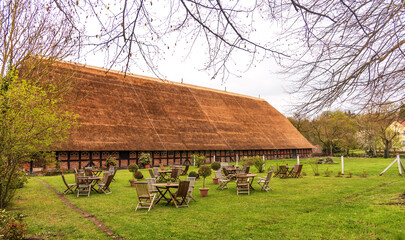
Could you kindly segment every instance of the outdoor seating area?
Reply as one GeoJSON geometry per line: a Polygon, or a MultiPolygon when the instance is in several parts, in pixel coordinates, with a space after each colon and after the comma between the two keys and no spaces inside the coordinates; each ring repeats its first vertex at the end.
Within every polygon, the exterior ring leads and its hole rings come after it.
{"type": "Polygon", "coordinates": [[[302,177],[301,174],[303,164],[295,164],[294,166],[282,165],[278,166],[278,169],[274,169],[274,167],[275,166],[271,165],[272,171],[274,173],[274,177],[285,178],[297,178],[302,177]]]}
{"type": "Polygon", "coordinates": [[[92,192],[98,193],[111,194],[112,190],[110,189],[110,185],[113,180],[116,173],[118,169],[112,169],[112,171],[105,171],[98,169],[94,169],[91,167],[86,167],[83,169],[75,169],[75,183],[67,183],[65,176],[61,174],[63,181],[67,189],[64,191],[64,195],[71,193],[73,194],[76,192],[77,197],[81,196],[85,196],[89,197],[92,192]],[[101,173],[104,176],[100,177],[101,173]]]}

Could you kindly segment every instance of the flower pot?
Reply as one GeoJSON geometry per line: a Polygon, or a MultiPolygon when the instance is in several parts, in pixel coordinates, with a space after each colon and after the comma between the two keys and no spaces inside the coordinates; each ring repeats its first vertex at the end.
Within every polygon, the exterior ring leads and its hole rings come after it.
{"type": "Polygon", "coordinates": [[[145,163],[144,168],[150,168],[150,164],[146,164],[145,163]]]}
{"type": "Polygon", "coordinates": [[[200,188],[199,191],[200,189],[200,193],[201,197],[207,197],[209,189],[210,188],[200,188]]]}
{"type": "Polygon", "coordinates": [[[219,184],[218,179],[219,178],[213,178],[213,184],[219,184]]]}
{"type": "Polygon", "coordinates": [[[135,187],[136,183],[136,180],[129,180],[131,187],[135,187]]]}

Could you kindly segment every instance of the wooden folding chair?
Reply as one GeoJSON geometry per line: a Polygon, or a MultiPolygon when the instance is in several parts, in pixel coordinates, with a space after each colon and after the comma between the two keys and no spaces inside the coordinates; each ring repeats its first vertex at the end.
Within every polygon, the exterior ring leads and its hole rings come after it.
{"type": "Polygon", "coordinates": [[[288,168],[285,167],[287,166],[279,166],[279,170],[278,175],[280,178],[287,178],[288,176],[288,168]]]}
{"type": "Polygon", "coordinates": [[[92,177],[93,175],[92,171],[92,167],[85,167],[84,171],[85,175],[85,176],[92,177]]]}
{"type": "Polygon", "coordinates": [[[228,188],[227,184],[231,181],[228,179],[224,179],[224,178],[220,170],[216,171],[215,170],[215,175],[218,179],[219,187],[218,185],[217,190],[220,189],[222,190],[226,188],[226,189],[228,188]]]}
{"type": "Polygon", "coordinates": [[[107,172],[103,174],[103,178],[101,182],[97,184],[99,193],[100,192],[103,192],[104,194],[108,194],[112,193],[111,189],[109,187],[112,181],[114,176],[109,174],[108,172],[107,172]]]}
{"type": "Polygon", "coordinates": [[[250,166],[246,166],[245,171],[245,172],[243,173],[248,174],[250,170],[250,166]]]}
{"type": "Polygon", "coordinates": [[[151,177],[152,178],[156,178],[155,173],[154,175],[153,169],[149,168],[148,170],[151,177]]]}
{"type": "Polygon", "coordinates": [[[269,186],[269,183],[271,179],[273,172],[271,171],[269,171],[266,178],[257,177],[260,179],[257,183],[261,186],[261,191],[263,191],[263,190],[268,192],[269,188],[270,190],[274,190],[269,186]]]}
{"type": "Polygon", "coordinates": [[[139,201],[136,208],[136,212],[138,209],[139,208],[147,208],[149,212],[151,208],[153,208],[156,195],[154,194],[150,194],[148,188],[148,183],[146,182],[136,182],[136,185],[135,183],[138,199],[139,201]]]}
{"type": "Polygon", "coordinates": [[[164,164],[159,164],[159,166],[161,170],[165,170],[164,166],[162,165],[164,164]]]}
{"type": "Polygon", "coordinates": [[[183,207],[189,207],[187,197],[188,199],[188,193],[190,181],[180,181],[178,190],[177,192],[173,194],[174,193],[169,192],[172,200],[176,207],[176,208],[183,207]]]}
{"type": "Polygon", "coordinates": [[[197,178],[194,177],[187,177],[187,181],[189,181],[190,182],[188,192],[188,204],[192,198],[196,203],[196,201],[193,197],[192,195],[195,183],[195,179],[197,178]]]}
{"type": "Polygon", "coordinates": [[[83,174],[79,173],[77,174],[76,175],[77,195],[77,197],[81,196],[85,196],[87,195],[89,197],[91,190],[92,184],[91,186],[92,181],[87,176],[83,176],[83,174]]]}
{"type": "MultiPolygon", "coordinates": [[[[177,182],[179,179],[179,173],[180,173],[177,169],[173,169],[170,176],[170,181],[173,182],[177,182]]],[[[181,172],[181,169],[180,170],[181,172]]]]}
{"type": "Polygon", "coordinates": [[[189,165],[186,165],[185,169],[183,171],[182,169],[181,176],[183,176],[187,175],[189,169],[189,165]]]}
{"type": "Polygon", "coordinates": [[[69,193],[74,193],[74,189],[76,186],[76,184],[69,184],[67,183],[64,175],[63,174],[62,172],[61,174],[62,178],[64,183],[66,187],[66,191],[65,189],[64,194],[65,195],[69,193]]]}
{"type": "Polygon", "coordinates": [[[276,170],[278,171],[275,170],[273,165],[271,165],[272,170],[273,174],[273,177],[277,177],[279,173],[279,169],[276,170]]]}
{"type": "Polygon", "coordinates": [[[160,194],[156,187],[152,185],[156,183],[156,178],[145,178],[146,182],[147,182],[148,186],[149,193],[156,194],[156,198],[159,198],[160,194]]]}
{"type": "Polygon", "coordinates": [[[235,175],[231,174],[229,174],[227,169],[225,168],[227,167],[223,167],[223,171],[226,179],[230,180],[235,179],[235,175]]]}
{"type": "Polygon", "coordinates": [[[246,174],[241,174],[236,176],[237,194],[238,196],[240,192],[241,193],[248,193],[246,194],[250,195],[250,186],[248,178],[246,174]]]}
{"type": "Polygon", "coordinates": [[[297,178],[301,177],[301,174],[300,174],[302,170],[303,165],[299,164],[295,164],[294,167],[294,169],[290,172],[289,177],[292,177],[297,178]]]}

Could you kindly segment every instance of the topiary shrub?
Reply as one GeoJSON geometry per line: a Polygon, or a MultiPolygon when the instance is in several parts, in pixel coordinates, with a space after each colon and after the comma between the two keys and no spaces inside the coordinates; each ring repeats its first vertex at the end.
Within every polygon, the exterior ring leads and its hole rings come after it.
{"type": "Polygon", "coordinates": [[[152,156],[151,158],[150,153],[143,153],[142,151],[141,156],[139,159],[139,164],[140,162],[141,166],[144,166],[150,164],[152,160],[152,156]]]}
{"type": "Polygon", "coordinates": [[[142,180],[144,176],[143,176],[142,172],[138,171],[137,171],[133,173],[134,178],[140,180],[141,178],[142,180]]]}
{"type": "Polygon", "coordinates": [[[198,171],[198,174],[203,177],[203,188],[205,188],[205,178],[211,175],[212,172],[210,167],[205,165],[204,165],[200,167],[198,171]]]}
{"type": "Polygon", "coordinates": [[[137,164],[131,164],[128,166],[128,170],[133,173],[138,171],[139,168],[137,164]]]}
{"type": "Polygon", "coordinates": [[[199,177],[199,173],[198,175],[195,171],[191,171],[188,176],[191,177],[195,177],[197,180],[199,177]]]}
{"type": "Polygon", "coordinates": [[[117,161],[115,157],[112,157],[110,154],[106,160],[106,164],[104,165],[108,168],[111,166],[115,166],[117,165],[117,161]]]}
{"type": "Polygon", "coordinates": [[[214,162],[211,164],[211,168],[215,171],[219,170],[221,166],[220,162],[214,162]]]}

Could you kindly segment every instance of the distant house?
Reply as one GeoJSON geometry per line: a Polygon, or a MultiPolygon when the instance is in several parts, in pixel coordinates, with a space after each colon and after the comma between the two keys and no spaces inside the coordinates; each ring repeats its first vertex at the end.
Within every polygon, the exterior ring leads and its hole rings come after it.
{"type": "Polygon", "coordinates": [[[401,151],[405,151],[405,121],[401,122],[396,121],[391,124],[390,128],[398,132],[402,145],[403,146],[401,151]]]}
{"type": "Polygon", "coordinates": [[[313,146],[313,153],[318,154],[322,154],[323,153],[322,148],[320,145],[317,144],[313,146]]]}
{"type": "Polygon", "coordinates": [[[53,71],[54,78],[70,71],[74,86],[68,97],[70,102],[69,109],[78,114],[79,128],[73,129],[67,142],[53,149],[63,169],[81,168],[89,165],[104,166],[107,156],[117,157],[119,167],[124,167],[137,162],[142,152],[150,152],[153,159],[152,165],[165,164],[163,165],[182,164],[188,161],[192,163],[191,154],[205,155],[208,163],[214,161],[234,161],[243,157],[260,155],[270,159],[294,157],[298,155],[306,157],[311,155],[313,146],[306,140],[284,116],[263,99],[201,87],[158,79],[76,64],[60,62],[53,71]]]}

